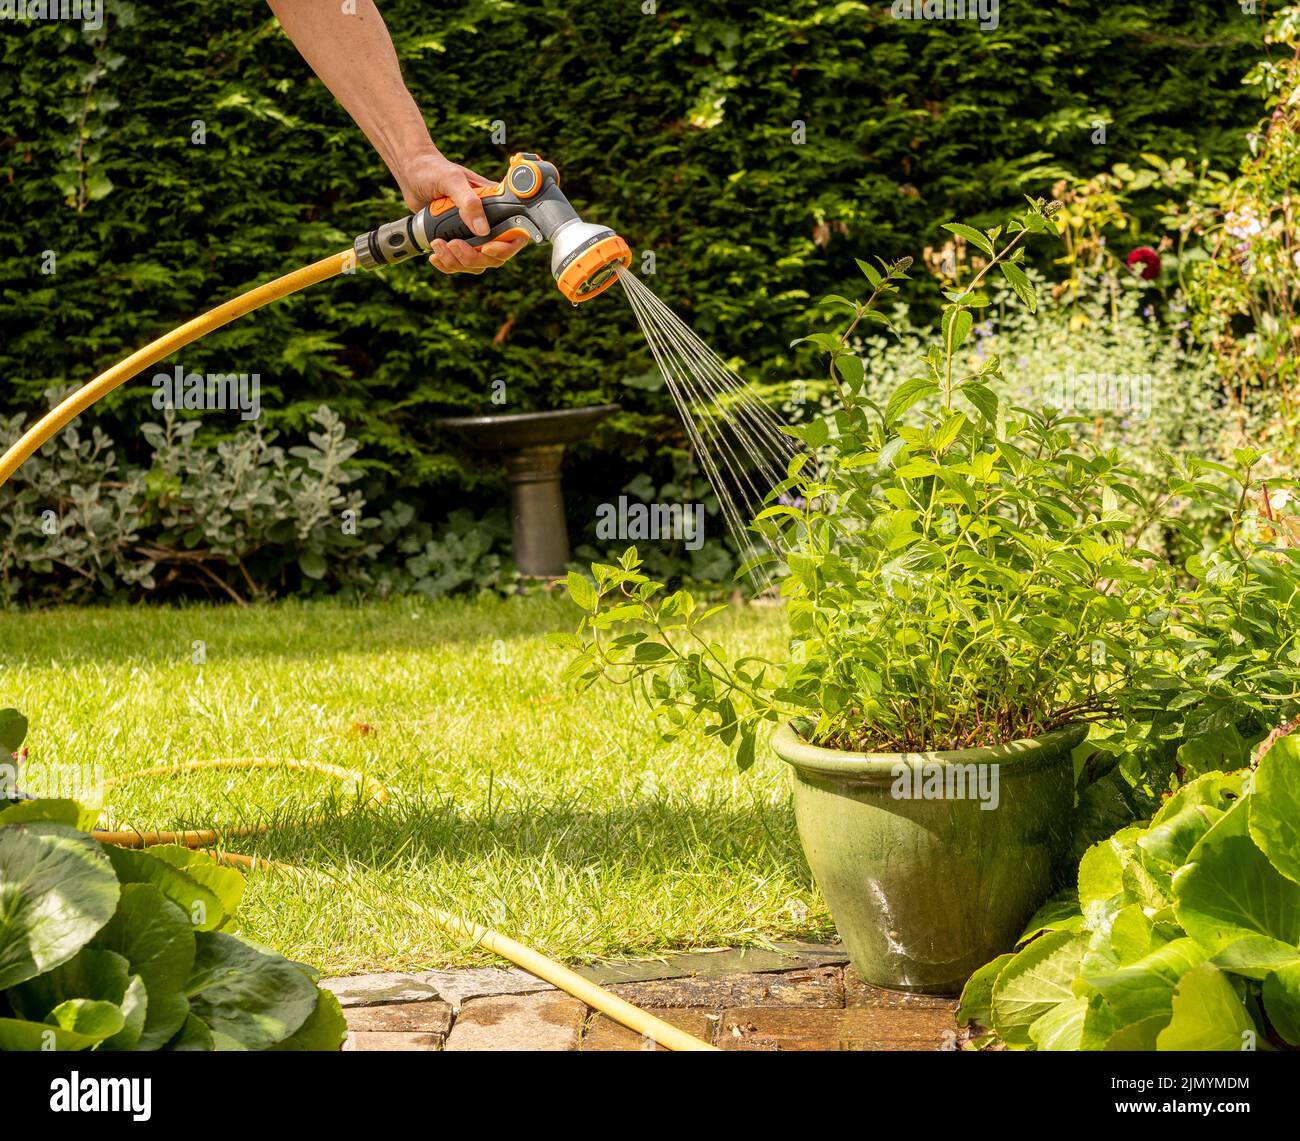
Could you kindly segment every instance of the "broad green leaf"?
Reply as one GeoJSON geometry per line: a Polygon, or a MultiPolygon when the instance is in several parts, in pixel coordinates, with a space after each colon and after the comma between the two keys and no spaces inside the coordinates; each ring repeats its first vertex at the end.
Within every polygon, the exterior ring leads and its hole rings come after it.
{"type": "Polygon", "coordinates": [[[1029,1035],[1037,1049],[1044,1051],[1056,1051],[1061,1050],[1076,1051],[1080,1049],[1090,1000],[1085,997],[1066,1000],[1050,1008],[1029,1027],[1029,1035]]]}
{"type": "Polygon", "coordinates": [[[191,877],[211,890],[219,899],[226,913],[227,920],[232,917],[242,899],[246,882],[244,876],[238,869],[221,865],[210,854],[176,845],[149,846],[148,854],[182,869],[191,877]]]}
{"type": "Polygon", "coordinates": [[[1212,958],[1215,965],[1228,972],[1261,981],[1275,970],[1300,963],[1300,949],[1266,936],[1255,935],[1245,937],[1228,944],[1212,958]]]}
{"type": "Polygon", "coordinates": [[[7,756],[17,752],[25,739],[28,729],[28,722],[26,717],[13,708],[0,709],[0,761],[7,760],[7,756]]]}
{"type": "Polygon", "coordinates": [[[571,571],[567,576],[565,582],[570,599],[580,608],[585,611],[591,611],[595,609],[597,598],[595,588],[584,575],[576,571],[571,571]]]}
{"type": "Polygon", "coordinates": [[[1251,801],[1249,827],[1251,835],[1276,869],[1291,880],[1300,883],[1300,741],[1294,736],[1286,736],[1277,741],[1262,758],[1254,777],[1254,792],[1251,801]]]}
{"type": "Polygon", "coordinates": [[[220,927],[226,918],[226,912],[217,894],[182,869],[149,854],[149,849],[137,850],[106,846],[106,850],[121,883],[150,883],[184,911],[195,931],[211,931],[220,927]]]}
{"type": "Polygon", "coordinates": [[[984,1027],[991,1026],[991,1007],[993,987],[1002,968],[1015,957],[1014,953],[1004,953],[975,971],[968,980],[962,992],[956,1016],[958,1024],[964,1027],[974,1022],[984,1027]]]}
{"type": "Polygon", "coordinates": [[[193,972],[187,986],[191,1012],[210,1029],[216,1050],[264,1050],[287,1039],[301,1027],[318,1006],[317,988],[296,965],[280,956],[261,951],[232,936],[216,932],[196,932],[196,954],[193,972]]]}
{"type": "Polygon", "coordinates": [[[64,1003],[51,1012],[47,1020],[39,1022],[0,1017],[0,1052],[15,1051],[77,1051],[90,1049],[121,1031],[126,1024],[121,1011],[115,1004],[96,1000],[74,999],[64,1003]]]}
{"type": "Polygon", "coordinates": [[[44,1020],[56,1007],[71,999],[102,1000],[116,1005],[120,1004],[127,990],[131,975],[127,959],[115,952],[84,947],[70,960],[11,989],[6,996],[16,1015],[34,1021],[44,1020]]]}
{"type": "Polygon", "coordinates": [[[163,1048],[169,1052],[212,1052],[215,1048],[213,1036],[207,1025],[194,1015],[189,1013],[177,1034],[163,1048]]]}
{"type": "Polygon", "coordinates": [[[1062,892],[1048,899],[1038,910],[1030,920],[1016,942],[1017,946],[1025,943],[1037,935],[1047,931],[1063,930],[1076,931],[1082,926],[1083,919],[1077,897],[1073,892],[1062,892]]]}
{"type": "Polygon", "coordinates": [[[1186,930],[1212,953],[1245,936],[1264,935],[1291,945],[1300,944],[1300,884],[1285,878],[1247,836],[1230,836],[1218,845],[1202,850],[1197,861],[1180,870],[1174,877],[1175,913],[1186,930]]]}
{"type": "Polygon", "coordinates": [[[1158,1034],[1168,1023],[1170,1017],[1166,1014],[1135,1022],[1121,1028],[1108,1039],[1103,1048],[1107,1051],[1136,1052],[1148,1052],[1157,1050],[1158,1034]]]}
{"type": "Polygon", "coordinates": [[[101,846],[88,836],[58,823],[35,823],[0,826],[0,991],[51,969],[72,958],[112,917],[121,890],[101,846]]]}
{"type": "Polygon", "coordinates": [[[1207,952],[1192,939],[1180,938],[1166,944],[1140,959],[1106,972],[1081,977],[1075,987],[1076,992],[1083,994],[1099,994],[1105,999],[1114,1017],[1114,1026],[1118,1028],[1153,1017],[1168,1015],[1172,996],[1179,979],[1190,969],[1205,960],[1207,952]]]}
{"type": "Polygon", "coordinates": [[[1285,1041],[1294,1046],[1300,1046],[1300,960],[1271,973],[1265,978],[1262,992],[1265,1011],[1272,1026],[1285,1041]]]}
{"type": "Polygon", "coordinates": [[[288,1038],[271,1048],[278,1051],[337,1051],[341,1048],[347,1034],[347,1024],[337,998],[328,990],[322,988],[318,990],[316,1008],[299,1029],[288,1038]]]}
{"type": "Polygon", "coordinates": [[[151,883],[130,883],[123,885],[117,913],[95,939],[95,945],[114,951],[126,958],[132,972],[143,978],[148,994],[146,1018],[138,1050],[160,1049],[183,1025],[189,1011],[185,988],[193,967],[195,949],[194,932],[186,913],[151,883]]]}
{"type": "Polygon", "coordinates": [[[993,987],[992,1012],[993,1028],[1006,1044],[1016,1046],[1034,1045],[1028,1029],[1036,1020],[1059,1003],[1071,1001],[1074,997],[1071,986],[1088,944],[1087,939],[1066,930],[1045,935],[1031,943],[1004,966],[993,987]]]}
{"type": "Polygon", "coordinates": [[[142,1036],[147,1015],[148,995],[143,979],[138,975],[132,975],[125,993],[119,1005],[124,1021],[123,1029],[105,1041],[100,1048],[104,1050],[123,1051],[137,1050],[142,1036]]]}
{"type": "Polygon", "coordinates": [[[320,552],[310,549],[306,549],[301,552],[298,559],[298,565],[304,576],[313,580],[319,580],[324,578],[328,568],[325,559],[320,552]]]}
{"type": "Polygon", "coordinates": [[[1245,1045],[1253,1048],[1257,1031],[1255,1026],[1227,976],[1211,964],[1202,963],[1188,970],[1179,982],[1173,997],[1171,1021],[1158,1035],[1157,1048],[1162,1051],[1192,1050],[1199,1051],[1241,1051],[1245,1045]]]}
{"type": "Polygon", "coordinates": [[[61,824],[85,832],[92,826],[98,813],[84,809],[73,799],[38,798],[11,803],[0,810],[0,826],[12,824],[44,821],[61,824]]]}

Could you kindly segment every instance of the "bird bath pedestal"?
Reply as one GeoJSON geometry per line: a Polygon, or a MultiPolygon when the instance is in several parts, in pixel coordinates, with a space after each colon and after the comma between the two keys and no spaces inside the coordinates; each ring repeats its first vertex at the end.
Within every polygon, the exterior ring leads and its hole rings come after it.
{"type": "Polygon", "coordinates": [[[501,454],[510,481],[513,559],[521,574],[531,577],[555,577],[563,575],[570,557],[561,486],[561,463],[566,446],[588,437],[599,422],[621,408],[613,404],[555,411],[446,418],[437,423],[460,434],[472,449],[501,454]]]}

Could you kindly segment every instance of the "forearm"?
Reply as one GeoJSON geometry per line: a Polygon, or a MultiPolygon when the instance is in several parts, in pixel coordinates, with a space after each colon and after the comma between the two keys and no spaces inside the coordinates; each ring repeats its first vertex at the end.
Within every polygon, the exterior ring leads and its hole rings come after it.
{"type": "Polygon", "coordinates": [[[317,0],[267,0],[276,17],[305,60],[367,136],[407,196],[411,162],[421,154],[438,153],[421,114],[404,83],[389,32],[372,0],[355,0],[355,14],[345,14],[342,4],[317,0]]]}

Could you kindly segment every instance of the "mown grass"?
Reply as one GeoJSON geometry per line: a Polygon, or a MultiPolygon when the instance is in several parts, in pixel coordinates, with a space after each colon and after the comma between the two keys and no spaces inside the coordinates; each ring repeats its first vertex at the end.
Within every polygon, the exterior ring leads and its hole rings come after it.
{"type": "MultiPolygon", "coordinates": [[[[105,777],[146,766],[213,757],[260,756],[319,760],[362,770],[391,790],[388,806],[365,805],[331,782],[311,775],[246,771],[136,780],[108,791],[105,814],[143,829],[271,821],[267,836],[230,842],[230,848],[312,868],[321,873],[298,881],[262,872],[249,879],[239,932],[331,973],[487,963],[492,958],[445,935],[421,914],[427,905],[472,917],[570,963],[830,934],[830,919],[807,871],[794,828],[785,766],[765,751],[743,776],[718,745],[695,733],[665,745],[626,691],[603,686],[576,696],[559,681],[566,654],[544,636],[573,626],[573,609],[560,598],[478,601],[288,604],[260,608],[82,609],[0,614],[0,705],[15,705],[29,715],[31,761],[102,765],[105,777]]],[[[779,611],[748,608],[720,616],[720,641],[774,651],[783,639],[779,611]]]]}

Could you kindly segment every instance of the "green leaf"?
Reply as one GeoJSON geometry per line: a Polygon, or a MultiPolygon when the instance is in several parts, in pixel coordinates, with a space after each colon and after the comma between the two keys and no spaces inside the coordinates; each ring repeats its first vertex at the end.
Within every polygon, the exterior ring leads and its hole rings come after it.
{"type": "Polygon", "coordinates": [[[586,576],[576,571],[570,571],[566,578],[565,583],[569,598],[581,609],[588,612],[594,611],[597,603],[597,596],[595,588],[586,576]]]}
{"type": "Polygon", "coordinates": [[[1180,938],[1167,943],[1141,958],[1113,970],[1087,974],[1079,979],[1075,987],[1076,992],[1098,994],[1105,1000],[1112,1013],[1116,1028],[1159,1016],[1167,1016],[1175,987],[1186,972],[1206,959],[1206,950],[1190,938],[1180,938]]]}
{"type": "Polygon", "coordinates": [[[101,846],[89,836],[57,823],[34,823],[0,826],[0,990],[4,990],[68,961],[109,921],[119,900],[120,888],[101,846]]]}
{"type": "Polygon", "coordinates": [[[835,358],[834,366],[841,377],[849,386],[851,391],[855,391],[862,386],[865,375],[865,365],[861,357],[847,352],[835,358]]]}
{"type": "Polygon", "coordinates": [[[316,1008],[299,1029],[286,1039],[271,1048],[277,1051],[337,1051],[341,1048],[347,1034],[348,1027],[339,1002],[332,992],[322,988],[318,990],[316,1008]]]}
{"type": "Polygon", "coordinates": [[[1199,1051],[1240,1051],[1248,1045],[1252,1049],[1258,1031],[1227,976],[1211,964],[1203,963],[1190,969],[1179,982],[1173,997],[1171,1021],[1158,1035],[1157,1048],[1162,1051],[1192,1050],[1199,1051]]]}
{"type": "Polygon", "coordinates": [[[149,854],[150,849],[137,850],[104,846],[121,883],[152,883],[169,899],[180,907],[195,930],[212,931],[221,926],[227,917],[219,897],[211,889],[197,881],[184,870],[149,854]]]}
{"type": "Polygon", "coordinates": [[[74,999],[60,1005],[42,1022],[5,1018],[0,1018],[0,1051],[77,1051],[91,1049],[124,1029],[125,1021],[121,1010],[113,1003],[94,1000],[74,999]]]}
{"type": "Polygon", "coordinates": [[[1064,930],[1076,931],[1081,927],[1083,920],[1076,893],[1066,891],[1058,894],[1044,902],[1030,920],[1016,942],[1018,947],[1043,932],[1064,930]]]}
{"type": "Polygon", "coordinates": [[[996,424],[999,399],[992,389],[982,384],[974,382],[967,382],[959,390],[962,395],[971,402],[989,424],[996,424]]]}
{"type": "Polygon", "coordinates": [[[143,979],[148,995],[146,1019],[137,1048],[143,1050],[160,1049],[182,1027],[190,1009],[185,988],[193,967],[195,948],[194,933],[186,913],[151,883],[128,883],[123,886],[116,914],[95,939],[95,945],[118,953],[126,958],[132,971],[143,979]]]}
{"type": "Polygon", "coordinates": [[[319,580],[324,578],[327,571],[327,564],[322,554],[316,550],[306,549],[299,554],[298,562],[299,568],[306,577],[313,580],[319,580]]]}
{"type": "Polygon", "coordinates": [[[97,811],[84,809],[76,800],[53,798],[37,798],[14,802],[0,810],[0,826],[13,824],[45,821],[65,825],[82,832],[89,831],[98,815],[97,811]]]}
{"type": "Polygon", "coordinates": [[[1294,1046],[1300,1046],[1300,960],[1272,973],[1265,978],[1262,993],[1265,1011],[1272,1026],[1285,1041],[1294,1046]]]}
{"type": "Polygon", "coordinates": [[[244,876],[238,869],[221,865],[210,854],[176,845],[149,846],[147,853],[154,858],[161,859],[184,871],[190,877],[209,889],[218,897],[225,912],[226,922],[232,917],[242,899],[246,882],[244,876]]]}
{"type": "Polygon", "coordinates": [[[1017,265],[1007,262],[998,262],[999,269],[1014,291],[1032,314],[1037,311],[1037,301],[1035,291],[1026,273],[1017,265]]]}
{"type": "Polygon", "coordinates": [[[987,236],[971,226],[960,223],[948,223],[943,225],[943,228],[962,237],[966,240],[991,257],[995,256],[996,251],[992,242],[987,236]]]}
{"type": "Polygon", "coordinates": [[[1060,1003],[1073,1001],[1071,986],[1088,946],[1088,939],[1065,930],[1045,935],[1031,943],[1004,966],[993,987],[992,1010],[993,1028],[1006,1044],[1016,1046],[1030,1046],[1034,1043],[1028,1029],[1036,1020],[1060,1003]]]}
{"type": "Polygon", "coordinates": [[[289,1038],[303,1025],[318,1006],[317,988],[300,968],[283,957],[251,947],[240,939],[218,932],[196,932],[196,953],[193,972],[187,986],[191,1012],[211,1030],[215,1050],[264,1050],[289,1038]]]}
{"type": "Polygon", "coordinates": [[[987,1027],[991,1025],[991,1011],[993,988],[1002,969],[1015,957],[1014,953],[1004,953],[975,971],[967,981],[962,992],[956,1016],[958,1025],[965,1027],[973,1023],[987,1027]]]}
{"type": "Polygon", "coordinates": [[[1292,881],[1300,883],[1300,741],[1292,735],[1278,740],[1263,757],[1254,776],[1254,793],[1251,799],[1249,821],[1250,834],[1275,868],[1292,881]]]}
{"type": "Polygon", "coordinates": [[[1200,852],[1198,860],[1179,871],[1174,878],[1175,913],[1187,932],[1213,953],[1239,938],[1261,934],[1294,946],[1300,943],[1300,885],[1284,877],[1247,836],[1230,836],[1220,844],[1200,852]]]}
{"type": "Polygon", "coordinates": [[[1223,970],[1257,980],[1262,980],[1277,969],[1300,963],[1300,949],[1265,936],[1254,935],[1245,937],[1229,944],[1216,954],[1212,961],[1223,970]]]}
{"type": "Polygon", "coordinates": [[[0,709],[0,760],[5,760],[3,754],[12,754],[17,752],[25,739],[28,729],[28,721],[23,715],[13,708],[0,709]]]}
{"type": "Polygon", "coordinates": [[[212,1032],[199,1018],[192,1014],[188,1014],[181,1028],[173,1038],[169,1040],[164,1049],[169,1052],[211,1052],[216,1050],[212,1032]]]}
{"type": "Polygon", "coordinates": [[[939,392],[939,386],[927,378],[919,377],[903,381],[895,390],[888,402],[886,409],[886,421],[891,424],[895,423],[907,410],[920,401],[939,392]]]}
{"type": "Polygon", "coordinates": [[[855,258],[855,261],[859,268],[871,285],[873,289],[878,289],[881,284],[882,280],[881,274],[871,264],[860,258],[855,258]]]}

